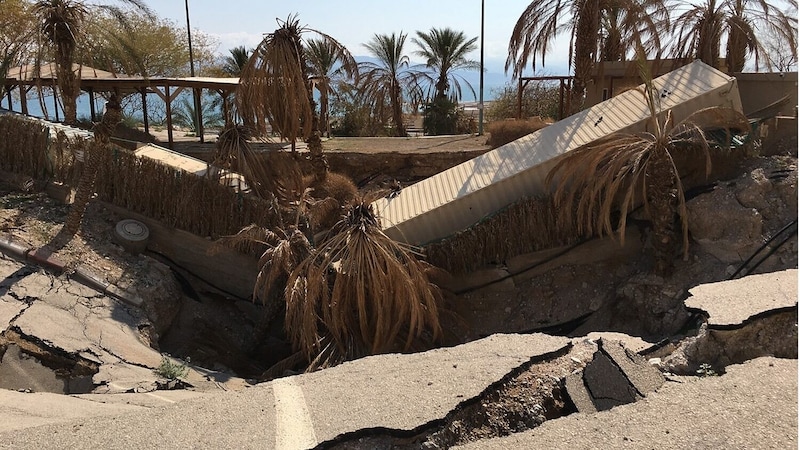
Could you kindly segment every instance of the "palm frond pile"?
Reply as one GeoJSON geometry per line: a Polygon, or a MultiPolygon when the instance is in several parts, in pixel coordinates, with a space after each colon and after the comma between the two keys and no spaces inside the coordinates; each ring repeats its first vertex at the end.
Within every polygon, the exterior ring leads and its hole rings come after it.
{"type": "Polygon", "coordinates": [[[346,217],[336,225],[327,239],[289,275],[286,291],[286,328],[293,345],[311,361],[309,370],[334,365],[340,362],[372,354],[419,349],[426,347],[439,338],[441,331],[438,315],[441,292],[428,279],[423,265],[408,248],[392,240],[381,231],[376,217],[368,203],[358,202],[349,208],[346,217]]]}
{"type": "Polygon", "coordinates": [[[581,237],[575,226],[568,223],[558,224],[558,212],[551,198],[526,198],[469,228],[445,239],[428,244],[424,248],[428,261],[432,264],[453,273],[467,273],[490,264],[501,264],[518,255],[574,243],[581,237]]]}
{"type": "Polygon", "coordinates": [[[30,120],[20,116],[8,114],[0,116],[0,170],[27,175],[40,180],[52,180],[62,182],[69,182],[75,180],[74,166],[75,152],[83,150],[85,144],[84,140],[70,139],[61,132],[53,134],[49,129],[40,122],[30,120]]]}
{"type": "Polygon", "coordinates": [[[265,226],[272,226],[278,222],[277,212],[270,201],[243,194],[220,184],[216,181],[179,170],[146,158],[141,158],[121,148],[116,148],[110,152],[102,154],[95,188],[99,199],[160,221],[166,225],[182,229],[200,236],[221,236],[234,234],[249,224],[255,223],[265,226]]]}

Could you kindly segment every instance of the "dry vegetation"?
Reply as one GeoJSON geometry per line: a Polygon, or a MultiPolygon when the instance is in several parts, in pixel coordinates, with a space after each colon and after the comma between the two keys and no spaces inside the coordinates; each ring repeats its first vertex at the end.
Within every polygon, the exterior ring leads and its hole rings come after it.
{"type": "Polygon", "coordinates": [[[491,122],[487,127],[490,136],[486,144],[494,148],[504,145],[543,128],[550,124],[539,117],[525,119],[508,119],[500,121],[491,122]]]}

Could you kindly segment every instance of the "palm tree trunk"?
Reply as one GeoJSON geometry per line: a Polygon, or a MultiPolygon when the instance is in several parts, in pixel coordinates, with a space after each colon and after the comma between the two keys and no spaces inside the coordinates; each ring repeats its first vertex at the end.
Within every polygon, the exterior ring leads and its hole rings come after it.
{"type": "Polygon", "coordinates": [[[574,78],[572,86],[570,104],[570,115],[579,112],[583,107],[587,85],[591,77],[596,57],[597,40],[599,39],[600,21],[599,0],[588,0],[582,3],[582,6],[576,27],[576,35],[574,53],[574,78]]]}
{"type": "Polygon", "coordinates": [[[111,147],[111,137],[114,130],[121,121],[122,111],[116,95],[112,95],[110,99],[106,104],[106,109],[101,121],[94,130],[94,141],[90,143],[85,154],[85,163],[77,189],[74,202],[68,214],[63,230],[69,237],[74,236],[80,227],[89,201],[93,193],[101,152],[109,152],[111,147]]]}
{"type": "Polygon", "coordinates": [[[744,68],[747,49],[747,38],[739,28],[734,27],[729,30],[726,52],[726,64],[728,73],[732,73],[741,72],[744,68]]]}
{"type": "Polygon", "coordinates": [[[406,132],[403,121],[402,110],[402,92],[399,83],[395,82],[392,87],[392,96],[391,100],[392,104],[392,109],[393,121],[395,125],[397,136],[406,136],[406,132]]]}
{"type": "Polygon", "coordinates": [[[57,60],[56,68],[58,84],[61,94],[64,113],[64,124],[73,125],[77,122],[77,115],[76,100],[79,93],[79,81],[72,69],[72,64],[73,56],[71,50],[63,50],[69,54],[62,54],[60,53],[56,56],[57,60]]]}
{"type": "Polygon", "coordinates": [[[660,147],[655,150],[647,167],[645,178],[649,206],[653,229],[653,235],[652,242],[654,250],[655,262],[654,272],[660,276],[666,276],[672,271],[677,235],[675,226],[676,222],[678,199],[677,186],[674,179],[671,159],[665,148],[660,147]]]}
{"type": "Polygon", "coordinates": [[[328,172],[329,166],[325,157],[323,150],[320,132],[318,130],[314,130],[307,141],[308,148],[310,155],[310,160],[315,180],[320,182],[325,180],[328,172]]]}

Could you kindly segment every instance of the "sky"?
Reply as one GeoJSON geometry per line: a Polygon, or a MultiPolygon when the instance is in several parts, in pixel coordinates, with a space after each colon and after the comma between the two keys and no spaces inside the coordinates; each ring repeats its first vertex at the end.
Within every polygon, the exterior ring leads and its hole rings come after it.
{"type": "MultiPolygon", "coordinates": [[[[202,31],[216,37],[220,43],[218,53],[227,54],[228,49],[242,45],[251,48],[258,44],[266,33],[272,32],[279,26],[276,19],[284,20],[297,12],[300,24],[329,34],[347,47],[355,57],[368,55],[363,46],[375,33],[386,34],[401,31],[408,34],[406,49],[413,62],[417,62],[412,53],[416,47],[411,41],[414,32],[447,27],[465,32],[468,37],[478,37],[480,43],[481,0],[405,0],[397,2],[374,0],[297,0],[293,1],[255,0],[189,0],[189,16],[192,29],[202,31]]],[[[485,22],[484,51],[486,92],[511,79],[503,73],[510,35],[517,20],[531,0],[491,0],[486,2],[484,18],[485,22]]],[[[537,73],[545,75],[567,75],[568,35],[556,41],[542,68],[537,65],[537,73]]],[[[184,0],[144,0],[159,17],[169,19],[182,26],[186,25],[186,5],[184,0]]],[[[467,77],[477,91],[478,73],[467,77]]],[[[471,58],[479,62],[480,53],[476,49],[471,58]]],[[[533,71],[529,69],[527,75],[533,75],[533,71]]]]}

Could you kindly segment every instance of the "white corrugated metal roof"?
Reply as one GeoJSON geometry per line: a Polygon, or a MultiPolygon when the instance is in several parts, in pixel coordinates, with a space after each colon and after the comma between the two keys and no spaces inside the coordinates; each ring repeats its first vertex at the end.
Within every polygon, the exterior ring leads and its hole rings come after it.
{"type": "Polygon", "coordinates": [[[204,161],[158,146],[150,144],[137,148],[134,152],[136,156],[148,158],[178,169],[201,176],[205,174],[208,166],[204,161]]]}
{"type": "MultiPolygon", "coordinates": [[[[609,134],[622,131],[644,131],[649,113],[644,97],[637,91],[628,91],[531,134],[406,188],[397,197],[378,200],[372,204],[381,218],[384,231],[394,239],[417,245],[424,244],[450,235],[466,228],[525,196],[541,195],[545,192],[544,179],[558,156],[609,134]]],[[[661,110],[671,109],[676,120],[681,120],[696,110],[711,106],[727,106],[742,111],[735,79],[700,62],[696,61],[654,80],[654,85],[661,94],[661,110]]]]}
{"type": "MultiPolygon", "coordinates": [[[[205,161],[152,144],[149,144],[138,148],[134,152],[137,157],[145,157],[198,176],[205,176],[210,166],[205,161]]],[[[247,191],[248,187],[243,178],[240,174],[226,170],[216,169],[221,170],[220,175],[220,183],[237,189],[241,191],[247,191]]],[[[212,166],[211,170],[216,170],[212,166]]]]}

